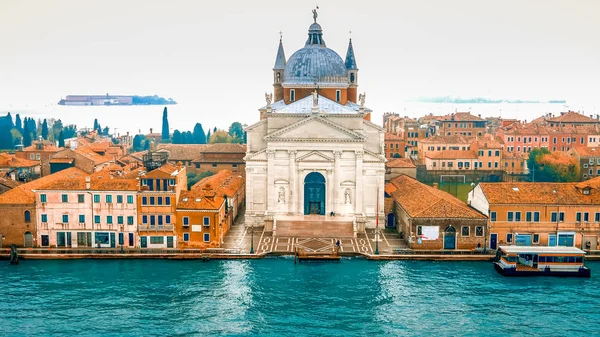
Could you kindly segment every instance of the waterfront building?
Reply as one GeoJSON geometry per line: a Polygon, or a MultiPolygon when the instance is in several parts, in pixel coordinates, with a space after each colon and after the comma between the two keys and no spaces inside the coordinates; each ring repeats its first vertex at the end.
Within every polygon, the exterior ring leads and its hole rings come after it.
{"type": "Polygon", "coordinates": [[[391,199],[386,210],[388,223],[395,226],[410,248],[415,249],[435,250],[448,249],[471,250],[484,247],[487,234],[487,217],[451,195],[434,187],[428,186],[406,175],[402,175],[393,179],[385,187],[386,198],[391,199]]]}
{"type": "Polygon", "coordinates": [[[578,183],[479,183],[468,195],[468,202],[472,207],[489,216],[490,235],[488,239],[489,247],[495,249],[500,245],[513,245],[572,246],[584,249],[598,249],[598,234],[600,230],[600,178],[596,178],[578,183]]]}
{"type": "MultiPolygon", "coordinates": [[[[246,223],[261,226],[270,231],[275,220],[280,223],[290,217],[297,221],[308,221],[316,215],[322,216],[334,214],[356,219],[360,223],[359,232],[364,224],[374,228],[378,199],[380,214],[383,218],[383,198],[376,198],[378,193],[383,191],[385,168],[384,129],[370,122],[371,110],[365,106],[365,94],[358,95],[358,70],[352,42],[348,45],[345,61],[334,51],[326,47],[321,26],[317,22],[314,10],[314,22],[309,26],[308,38],[304,46],[286,60],[281,39],[273,69],[274,95],[266,94],[267,105],[259,109],[260,121],[246,128],[247,134],[246,173],[246,223]]],[[[348,222],[352,229],[352,220],[348,222]]]]}
{"type": "Polygon", "coordinates": [[[591,127],[600,126],[600,116],[598,115],[595,116],[591,115],[589,117],[577,112],[570,110],[566,112],[561,112],[559,116],[554,117],[553,115],[545,115],[544,119],[550,127],[567,126],[571,126],[575,127],[579,126],[586,127],[591,127]]]}
{"type": "Polygon", "coordinates": [[[36,194],[37,240],[40,247],[66,247],[70,248],[93,247],[98,248],[139,247],[137,236],[137,203],[136,196],[139,186],[139,180],[130,177],[124,178],[121,173],[112,172],[107,169],[89,174],[77,168],[68,168],[58,174],[48,182],[34,190],[36,194]]]}
{"type": "Polygon", "coordinates": [[[186,169],[180,162],[177,166],[167,163],[140,176],[141,184],[140,192],[138,194],[138,225],[141,248],[175,248],[177,245],[177,236],[175,230],[177,200],[178,202],[181,192],[187,189],[187,182],[186,169]]]}
{"type": "Polygon", "coordinates": [[[63,149],[55,146],[53,142],[42,140],[40,136],[40,140],[36,141],[33,141],[31,146],[25,147],[15,152],[15,157],[23,159],[34,160],[40,162],[41,168],[41,176],[45,176],[51,174],[49,161],[52,156],[63,149]]]}
{"type": "Polygon", "coordinates": [[[587,147],[583,148],[574,148],[569,151],[569,155],[570,155],[576,158],[580,168],[579,176],[579,180],[585,180],[600,176],[600,147],[587,147]]]}
{"type": "Polygon", "coordinates": [[[389,160],[396,158],[405,158],[407,149],[406,142],[401,136],[391,133],[386,132],[384,139],[385,157],[389,160]]]}
{"type": "Polygon", "coordinates": [[[7,153],[0,153],[0,172],[4,173],[4,177],[11,179],[14,181],[27,182],[38,178],[41,173],[41,165],[39,161],[20,158],[7,153]]]}
{"type": "Polygon", "coordinates": [[[210,184],[212,189],[216,192],[217,195],[225,198],[227,204],[226,211],[229,217],[228,222],[229,227],[231,226],[244,206],[246,193],[245,184],[246,180],[244,176],[238,173],[227,170],[222,170],[215,174],[203,179],[191,187],[191,190],[200,189],[204,188],[205,185],[210,184]]]}
{"type": "Polygon", "coordinates": [[[421,163],[425,165],[425,159],[428,154],[436,153],[442,153],[448,150],[463,151],[470,151],[474,137],[466,137],[461,135],[441,136],[436,136],[438,135],[421,140],[418,145],[418,157],[421,163]]]}
{"type": "Polygon", "coordinates": [[[416,119],[406,117],[401,117],[397,114],[393,113],[384,113],[384,128],[386,131],[385,140],[386,158],[398,158],[399,155],[402,159],[406,157],[417,158],[419,141],[430,136],[430,129],[428,124],[423,124],[416,119]]]}
{"type": "Polygon", "coordinates": [[[189,191],[182,191],[179,197],[177,208],[176,230],[177,236],[178,248],[216,248],[221,247],[223,237],[229,228],[226,218],[226,204],[224,196],[219,196],[209,182],[201,188],[196,188],[189,191]]]}

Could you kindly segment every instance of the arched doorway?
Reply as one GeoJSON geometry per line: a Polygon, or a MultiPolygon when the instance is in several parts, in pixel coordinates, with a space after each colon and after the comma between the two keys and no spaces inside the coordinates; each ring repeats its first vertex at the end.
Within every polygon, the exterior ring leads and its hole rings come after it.
{"type": "Polygon", "coordinates": [[[390,228],[394,228],[395,226],[395,215],[393,213],[389,213],[387,217],[387,225],[386,227],[390,228]]]}
{"type": "Polygon", "coordinates": [[[29,248],[33,247],[33,240],[32,233],[28,231],[24,233],[24,246],[25,248],[29,248]]]}
{"type": "Polygon", "coordinates": [[[316,172],[311,172],[305,177],[304,182],[304,214],[316,214],[325,215],[325,180],[324,176],[320,173],[316,172]]]}
{"type": "Polygon", "coordinates": [[[456,249],[456,230],[453,226],[448,226],[444,231],[444,238],[443,249],[456,249]]]}

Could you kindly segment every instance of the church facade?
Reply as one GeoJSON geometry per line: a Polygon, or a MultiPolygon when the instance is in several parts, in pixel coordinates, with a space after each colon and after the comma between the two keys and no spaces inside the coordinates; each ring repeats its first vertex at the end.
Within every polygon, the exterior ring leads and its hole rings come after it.
{"type": "Polygon", "coordinates": [[[335,216],[352,217],[364,223],[366,227],[374,227],[377,210],[382,218],[383,212],[383,197],[377,197],[378,193],[383,194],[385,172],[384,129],[370,122],[371,110],[364,106],[366,94],[357,95],[358,81],[358,71],[351,39],[344,60],[334,51],[326,47],[321,27],[317,22],[317,12],[313,11],[314,22],[309,29],[308,39],[305,46],[286,60],[282,42],[280,41],[274,68],[274,103],[271,94],[266,94],[267,105],[259,109],[260,121],[246,128],[247,134],[246,173],[246,223],[260,226],[279,217],[292,216],[335,216]]]}

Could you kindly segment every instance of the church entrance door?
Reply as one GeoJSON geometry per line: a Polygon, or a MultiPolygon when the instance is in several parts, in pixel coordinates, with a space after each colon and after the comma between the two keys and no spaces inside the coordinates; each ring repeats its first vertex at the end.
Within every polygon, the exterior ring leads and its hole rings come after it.
{"type": "Polygon", "coordinates": [[[316,214],[325,215],[325,178],[321,173],[313,172],[308,174],[304,180],[304,215],[312,214],[316,214]]]}

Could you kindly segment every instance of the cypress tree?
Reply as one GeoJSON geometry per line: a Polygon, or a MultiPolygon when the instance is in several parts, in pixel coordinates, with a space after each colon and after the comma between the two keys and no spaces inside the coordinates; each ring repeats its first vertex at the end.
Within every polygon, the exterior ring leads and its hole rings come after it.
{"type": "Polygon", "coordinates": [[[44,119],[42,124],[42,128],[41,135],[43,139],[47,140],[48,138],[49,131],[48,128],[47,121],[48,120],[44,119]]]}
{"type": "Polygon", "coordinates": [[[30,129],[30,126],[31,124],[29,119],[25,118],[25,121],[23,131],[23,146],[26,147],[30,146],[32,142],[32,133],[30,129]]]}
{"type": "Polygon", "coordinates": [[[162,140],[168,140],[170,139],[169,128],[168,116],[167,107],[164,107],[163,113],[162,128],[162,140]]]}
{"type": "Polygon", "coordinates": [[[94,119],[93,131],[94,130],[98,130],[99,128],[99,124],[97,119],[94,119]]]}
{"type": "Polygon", "coordinates": [[[173,144],[182,144],[182,135],[180,131],[179,130],[175,130],[173,134],[173,136],[172,140],[173,144]]]}
{"type": "Polygon", "coordinates": [[[62,129],[59,133],[58,138],[58,146],[61,147],[65,147],[65,142],[63,130],[62,129]]]}
{"type": "Polygon", "coordinates": [[[193,131],[193,139],[195,144],[206,144],[206,134],[203,130],[202,126],[200,123],[196,123],[196,124],[193,131]]]}
{"type": "Polygon", "coordinates": [[[23,128],[22,121],[19,114],[16,114],[15,123],[15,128],[21,133],[23,133],[23,128]]]}
{"type": "Polygon", "coordinates": [[[207,134],[206,139],[207,143],[210,143],[211,133],[211,131],[210,128],[207,134]]]}

